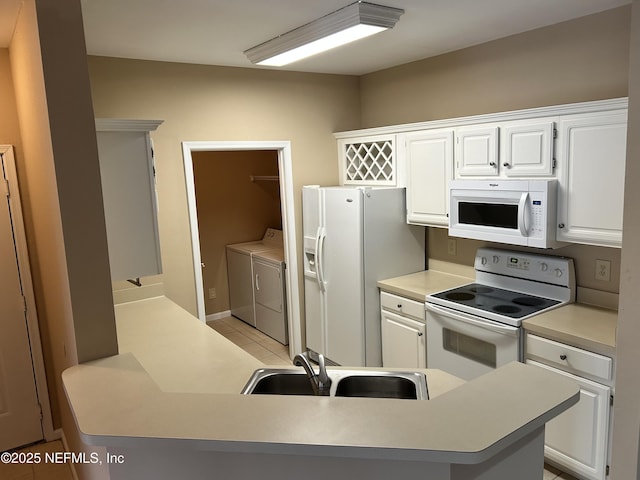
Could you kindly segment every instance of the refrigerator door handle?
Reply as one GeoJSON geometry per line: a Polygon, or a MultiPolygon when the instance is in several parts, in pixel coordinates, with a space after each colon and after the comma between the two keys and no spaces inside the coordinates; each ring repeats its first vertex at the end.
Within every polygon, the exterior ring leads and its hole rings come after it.
{"type": "Polygon", "coordinates": [[[316,239],[316,266],[317,278],[318,284],[322,292],[326,292],[326,286],[324,278],[324,261],[323,257],[324,243],[326,236],[325,227],[318,227],[316,239]]]}

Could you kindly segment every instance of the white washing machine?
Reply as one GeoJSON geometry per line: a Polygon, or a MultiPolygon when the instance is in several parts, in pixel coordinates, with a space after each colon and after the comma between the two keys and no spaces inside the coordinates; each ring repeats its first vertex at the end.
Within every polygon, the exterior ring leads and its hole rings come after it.
{"type": "Polygon", "coordinates": [[[288,332],[286,298],[284,250],[280,248],[253,253],[252,258],[254,281],[254,295],[256,328],[284,345],[288,345],[288,332]]]}
{"type": "Polygon", "coordinates": [[[227,269],[231,314],[236,317],[255,327],[256,325],[254,304],[253,269],[251,259],[252,254],[259,252],[276,248],[283,248],[283,240],[282,231],[268,228],[261,240],[230,245],[226,245],[227,269]]]}

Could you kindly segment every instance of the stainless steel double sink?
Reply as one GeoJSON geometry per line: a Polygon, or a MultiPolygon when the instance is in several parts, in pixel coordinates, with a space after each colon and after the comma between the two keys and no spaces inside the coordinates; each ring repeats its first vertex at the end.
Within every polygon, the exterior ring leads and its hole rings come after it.
{"type": "MultiPolygon", "coordinates": [[[[425,375],[418,372],[409,372],[393,371],[334,369],[328,368],[327,372],[331,380],[330,396],[339,397],[360,397],[428,400],[428,392],[425,375]]],[[[307,374],[301,369],[262,368],[255,371],[241,393],[246,394],[296,395],[314,395],[314,390],[307,374]]]]}

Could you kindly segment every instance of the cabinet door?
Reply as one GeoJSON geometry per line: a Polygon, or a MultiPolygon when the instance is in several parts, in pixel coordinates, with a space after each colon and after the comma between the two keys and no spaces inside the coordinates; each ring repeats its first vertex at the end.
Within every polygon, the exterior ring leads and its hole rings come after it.
{"type": "Polygon", "coordinates": [[[552,121],[534,123],[505,125],[501,130],[501,141],[502,149],[501,154],[502,170],[504,174],[509,177],[551,176],[553,172],[553,147],[554,125],[552,121]]]}
{"type": "Polygon", "coordinates": [[[572,473],[589,480],[605,480],[606,471],[610,409],[610,400],[611,388],[527,359],[527,364],[548,370],[564,376],[580,385],[580,399],[578,403],[546,424],[545,437],[545,457],[553,463],[572,473]]]}
{"type": "Polygon", "coordinates": [[[574,115],[565,117],[560,119],[558,177],[559,181],[558,202],[558,219],[557,240],[570,242],[619,247],[622,241],[622,232],[627,121],[626,110],[606,114],[574,115]]]}
{"type": "MultiPolygon", "coordinates": [[[[110,265],[112,280],[124,280],[162,273],[158,230],[154,167],[149,132],[136,125],[136,121],[124,121],[123,130],[117,130],[119,120],[107,121],[108,126],[102,126],[97,120],[97,140],[110,265]]],[[[160,122],[151,122],[139,121],[147,125],[153,123],[155,129],[160,122]]]]}
{"type": "Polygon", "coordinates": [[[402,136],[400,142],[404,149],[404,155],[407,172],[407,222],[422,225],[447,226],[449,207],[448,182],[452,178],[453,160],[453,143],[454,133],[451,129],[410,133],[402,136]]]}
{"type": "Polygon", "coordinates": [[[382,335],[383,367],[389,367],[412,368],[426,368],[425,324],[407,318],[393,313],[382,310],[381,314],[382,320],[382,335]]]}
{"type": "Polygon", "coordinates": [[[457,129],[456,140],[456,177],[481,176],[496,176],[499,172],[498,144],[499,134],[499,130],[497,126],[489,126],[485,127],[465,127],[457,129]]]}

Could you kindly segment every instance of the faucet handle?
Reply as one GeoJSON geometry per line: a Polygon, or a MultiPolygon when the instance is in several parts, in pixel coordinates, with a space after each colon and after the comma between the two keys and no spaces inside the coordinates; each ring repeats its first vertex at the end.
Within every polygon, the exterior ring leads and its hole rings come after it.
{"type": "Polygon", "coordinates": [[[319,353],[318,356],[318,363],[319,369],[318,378],[321,383],[326,384],[330,382],[330,378],[327,373],[326,368],[324,355],[319,353]]]}

